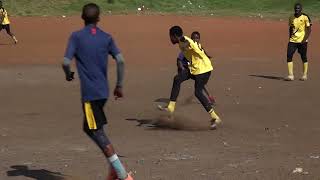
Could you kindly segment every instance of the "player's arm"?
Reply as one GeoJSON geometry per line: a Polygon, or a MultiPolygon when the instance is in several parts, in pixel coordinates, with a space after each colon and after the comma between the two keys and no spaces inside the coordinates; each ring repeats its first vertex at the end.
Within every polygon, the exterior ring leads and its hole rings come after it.
{"type": "Polygon", "coordinates": [[[73,58],[75,53],[76,53],[76,47],[75,36],[73,33],[69,39],[68,45],[66,51],[63,61],[62,66],[63,72],[64,70],[66,80],[68,81],[72,81],[74,78],[74,72],[71,71],[71,62],[73,58]]]}
{"type": "Polygon", "coordinates": [[[312,24],[310,19],[307,15],[306,20],[305,35],[303,41],[302,40],[303,43],[307,41],[311,33],[312,29],[311,28],[312,24]]]}
{"type": "Polygon", "coordinates": [[[288,28],[289,26],[288,31],[289,40],[291,38],[293,31],[292,20],[290,16],[288,23],[288,28]]]}
{"type": "Polygon", "coordinates": [[[71,63],[71,59],[70,59],[66,57],[65,56],[62,64],[62,67],[65,74],[65,77],[67,81],[72,81],[74,78],[74,72],[71,71],[71,65],[70,67],[71,63]]]}
{"type": "Polygon", "coordinates": [[[123,56],[120,52],[115,43],[113,39],[111,39],[109,46],[110,51],[109,54],[112,55],[112,56],[116,62],[117,71],[117,75],[116,86],[114,92],[115,99],[121,98],[123,97],[123,93],[122,88],[123,90],[123,85],[125,70],[125,61],[123,56]]]}
{"type": "Polygon", "coordinates": [[[206,56],[210,59],[213,57],[209,55],[208,55],[205,49],[203,48],[202,48],[206,56]]]}
{"type": "Polygon", "coordinates": [[[190,42],[188,41],[183,37],[180,38],[181,46],[181,50],[184,51],[190,48],[190,42]]]}
{"type": "Polygon", "coordinates": [[[116,62],[117,70],[117,78],[116,87],[123,87],[124,76],[125,66],[125,61],[123,56],[120,52],[119,54],[117,54],[114,58],[116,62]]]}
{"type": "Polygon", "coordinates": [[[5,12],[0,12],[0,25],[1,25],[3,21],[5,16],[4,13],[5,12]]]}

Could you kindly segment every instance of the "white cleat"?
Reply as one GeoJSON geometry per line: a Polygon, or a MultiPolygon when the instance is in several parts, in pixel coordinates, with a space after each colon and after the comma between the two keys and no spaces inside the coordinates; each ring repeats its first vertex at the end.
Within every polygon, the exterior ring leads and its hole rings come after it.
{"type": "Polygon", "coordinates": [[[294,76],[293,75],[289,75],[284,79],[287,81],[294,81],[294,76]]]}
{"type": "Polygon", "coordinates": [[[304,75],[300,78],[301,81],[305,81],[309,78],[305,75],[304,75]]]}

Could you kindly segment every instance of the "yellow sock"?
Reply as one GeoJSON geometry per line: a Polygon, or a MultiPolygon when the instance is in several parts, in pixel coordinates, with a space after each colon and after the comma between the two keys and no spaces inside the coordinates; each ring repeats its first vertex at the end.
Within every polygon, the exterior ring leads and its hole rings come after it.
{"type": "Polygon", "coordinates": [[[209,113],[211,117],[211,118],[215,120],[220,119],[218,115],[215,113],[214,109],[211,109],[209,112],[209,113]]]}
{"type": "Polygon", "coordinates": [[[170,101],[167,108],[168,108],[169,112],[173,113],[175,109],[176,102],[174,101],[170,101]]]}
{"type": "Polygon", "coordinates": [[[288,62],[288,69],[289,75],[293,75],[293,62],[288,62]]]}
{"type": "Polygon", "coordinates": [[[308,62],[305,62],[303,65],[303,76],[307,76],[308,72],[308,62]]]}

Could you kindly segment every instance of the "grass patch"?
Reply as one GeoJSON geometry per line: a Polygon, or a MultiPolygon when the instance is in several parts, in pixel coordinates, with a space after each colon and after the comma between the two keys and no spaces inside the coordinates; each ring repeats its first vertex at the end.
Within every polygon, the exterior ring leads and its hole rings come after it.
{"type": "MultiPolygon", "coordinates": [[[[90,0],[92,1],[84,0],[6,0],[4,5],[8,10],[11,15],[26,16],[47,16],[70,15],[79,14],[82,6],[86,3],[91,2],[97,3],[101,6],[103,13],[107,14],[111,12],[114,14],[125,13],[137,13],[137,8],[143,5],[147,8],[149,13],[165,13],[191,15],[205,15],[228,16],[243,16],[263,14],[266,17],[284,17],[293,12],[293,6],[296,0],[90,0]],[[115,1],[112,3],[108,3],[108,1],[115,1]]],[[[320,16],[320,0],[299,0],[304,6],[304,12],[314,17],[320,16]]]]}

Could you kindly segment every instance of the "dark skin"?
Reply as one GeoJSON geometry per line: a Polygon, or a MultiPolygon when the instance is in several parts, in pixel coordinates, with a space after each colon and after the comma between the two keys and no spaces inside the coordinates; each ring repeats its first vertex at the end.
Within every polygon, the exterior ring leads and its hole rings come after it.
{"type": "MultiPolygon", "coordinates": [[[[297,18],[301,16],[302,14],[302,6],[300,4],[296,4],[298,5],[295,5],[294,10],[295,13],[294,14],[295,17],[297,18]]],[[[308,39],[310,35],[312,30],[311,31],[311,26],[307,27],[305,29],[305,34],[304,38],[301,43],[306,43],[306,42],[308,39]]],[[[292,27],[290,27],[289,30],[289,38],[291,37],[292,33],[292,27]]]]}
{"type": "MultiPolygon", "coordinates": [[[[4,19],[4,17],[1,13],[0,18],[0,23],[1,25],[4,19]]],[[[3,5],[1,1],[0,2],[0,9],[3,8],[3,5]]]]}
{"type": "MultiPolygon", "coordinates": [[[[191,37],[191,39],[198,43],[200,43],[200,35],[196,33],[197,34],[192,34],[191,37]]],[[[210,57],[203,48],[201,49],[203,49],[205,54],[206,54],[209,59],[211,59],[211,55],[210,57]]]]}

